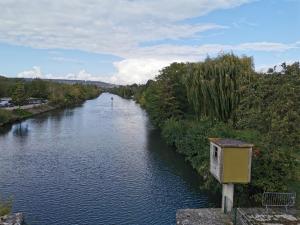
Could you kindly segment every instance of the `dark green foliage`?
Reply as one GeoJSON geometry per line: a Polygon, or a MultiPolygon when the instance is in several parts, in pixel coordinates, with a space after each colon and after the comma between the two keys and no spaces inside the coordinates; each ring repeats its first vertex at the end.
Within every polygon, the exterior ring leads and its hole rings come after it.
{"type": "Polygon", "coordinates": [[[146,109],[149,113],[149,115],[152,120],[157,126],[161,127],[165,120],[172,118],[180,119],[183,118],[184,114],[188,111],[189,107],[186,94],[186,88],[183,82],[183,77],[186,72],[186,68],[185,64],[181,63],[174,63],[169,66],[163,69],[160,73],[156,78],[156,82],[151,82],[148,86],[144,93],[144,105],[146,109]]]}
{"type": "Polygon", "coordinates": [[[240,100],[240,86],[247,76],[253,71],[251,58],[239,58],[233,55],[227,54],[229,55],[222,55],[214,59],[208,58],[205,62],[199,63],[189,64],[188,74],[185,81],[187,88],[187,96],[195,111],[199,118],[202,117],[208,117],[213,120],[215,119],[226,122],[234,116],[235,109],[238,107],[240,100]]]}
{"type": "Polygon", "coordinates": [[[11,122],[12,116],[11,112],[10,112],[6,110],[0,109],[0,124],[8,123],[10,120],[11,122]]]}
{"type": "Polygon", "coordinates": [[[44,99],[48,99],[51,103],[56,104],[62,106],[66,106],[80,103],[87,99],[95,98],[102,92],[98,87],[91,85],[87,85],[75,84],[73,85],[56,83],[39,79],[35,79],[26,82],[21,79],[12,79],[0,77],[0,97],[12,97],[13,102],[17,105],[23,105],[29,97],[39,98],[44,99]]]}
{"type": "Polygon", "coordinates": [[[13,116],[18,118],[21,119],[26,118],[32,116],[32,113],[29,112],[25,110],[18,108],[19,109],[14,109],[12,112],[12,114],[13,116]]]}
{"type": "Polygon", "coordinates": [[[289,189],[289,182],[293,179],[295,174],[296,164],[295,159],[292,157],[291,150],[287,149],[271,148],[268,146],[264,146],[255,149],[257,155],[253,158],[252,181],[249,186],[248,192],[249,191],[254,200],[259,200],[263,191],[282,192],[287,192],[289,189]]]}
{"type": "Polygon", "coordinates": [[[11,111],[6,110],[2,109],[0,109],[0,125],[11,122],[15,120],[17,120],[25,118],[32,116],[33,115],[29,112],[25,110],[19,108],[11,111]]]}
{"type": "Polygon", "coordinates": [[[300,125],[300,71],[296,74],[294,66],[286,68],[292,68],[292,71],[286,69],[286,74],[281,73],[277,73],[265,75],[261,74],[257,75],[256,82],[249,84],[248,88],[243,90],[243,98],[237,112],[238,116],[237,126],[240,128],[251,128],[256,129],[263,133],[267,133],[268,143],[275,146],[288,146],[291,148],[299,149],[300,125]]]}
{"type": "Polygon", "coordinates": [[[242,199],[250,199],[254,201],[260,200],[261,194],[265,191],[287,191],[288,189],[289,181],[293,178],[295,170],[295,161],[291,154],[291,150],[285,149],[272,148],[263,140],[267,139],[259,132],[252,130],[238,130],[227,124],[222,123],[212,124],[209,120],[193,121],[185,121],[187,120],[178,121],[171,119],[166,121],[162,130],[162,134],[167,143],[175,146],[178,152],[185,155],[187,159],[191,164],[199,173],[204,178],[204,182],[203,186],[211,190],[220,191],[220,187],[209,172],[209,144],[208,137],[234,138],[256,144],[254,150],[252,172],[252,180],[250,185],[242,185],[238,188],[239,194],[237,195],[245,197],[242,199]]]}
{"type": "Polygon", "coordinates": [[[115,88],[108,90],[112,93],[114,93],[124,98],[127,98],[128,99],[133,97],[134,96],[135,88],[138,86],[135,84],[133,85],[123,86],[117,87],[119,88],[115,88]]]}
{"type": "MultiPolygon", "coordinates": [[[[34,80],[25,82],[24,80],[20,79],[12,79],[0,77],[0,97],[12,97],[12,101],[17,105],[22,105],[26,103],[28,98],[31,97],[46,99],[48,99],[50,104],[56,107],[62,107],[74,105],[82,103],[85,100],[94,98],[98,96],[102,91],[97,87],[92,85],[87,85],[75,84],[73,85],[56,83],[39,79],[34,79],[34,80]]],[[[11,111],[3,110],[0,109],[0,124],[4,124],[21,119],[26,118],[32,115],[29,110],[25,110],[19,109],[11,111]]]]}
{"type": "Polygon", "coordinates": [[[22,80],[18,79],[11,79],[3,77],[0,77],[0,97],[6,97],[11,96],[17,82],[22,80]]]}
{"type": "Polygon", "coordinates": [[[150,118],[153,122],[153,123],[159,127],[161,127],[162,123],[167,119],[172,117],[176,118],[180,118],[181,114],[178,103],[172,94],[172,86],[168,86],[164,83],[162,82],[158,82],[153,84],[145,91],[145,93],[144,97],[145,101],[144,105],[149,114],[150,118]]]}
{"type": "Polygon", "coordinates": [[[26,83],[26,88],[29,96],[36,98],[40,98],[47,99],[50,92],[49,89],[49,82],[47,82],[37,78],[37,79],[32,80],[30,83],[26,83]]]}
{"type": "Polygon", "coordinates": [[[189,106],[187,100],[186,95],[186,91],[185,86],[182,80],[182,74],[184,74],[186,70],[185,64],[181,63],[173,63],[168,67],[164,68],[156,78],[156,81],[149,80],[146,85],[139,85],[128,86],[126,87],[133,91],[133,98],[137,100],[141,105],[142,107],[146,108],[153,123],[159,127],[160,127],[165,120],[169,118],[173,117],[178,119],[183,117],[185,111],[187,111],[189,106]]]}
{"type": "Polygon", "coordinates": [[[24,104],[25,104],[27,98],[24,84],[25,83],[19,82],[15,85],[11,98],[12,98],[12,101],[15,105],[20,106],[24,104]]]}
{"type": "Polygon", "coordinates": [[[186,133],[187,129],[187,127],[186,123],[182,120],[177,120],[173,118],[169,118],[171,119],[166,120],[163,126],[162,132],[162,136],[163,136],[167,144],[172,146],[176,146],[176,145],[182,138],[186,133]]]}
{"type": "Polygon", "coordinates": [[[12,199],[6,200],[2,199],[0,195],[0,217],[6,215],[7,215],[11,212],[12,206],[12,199]]]}
{"type": "Polygon", "coordinates": [[[165,120],[173,117],[178,119],[183,118],[186,113],[191,109],[190,105],[188,104],[186,87],[184,81],[183,77],[186,73],[186,64],[182,63],[172,63],[171,65],[161,70],[155,81],[150,80],[144,85],[136,85],[122,86],[109,90],[110,92],[126,98],[134,98],[138,102],[149,112],[149,116],[152,121],[156,126],[161,127],[165,120]]]}
{"type": "Polygon", "coordinates": [[[150,81],[145,85],[134,87],[127,86],[136,100],[145,108],[154,124],[160,127],[164,138],[168,144],[174,146],[179,153],[183,154],[204,179],[203,186],[211,190],[220,191],[220,186],[209,173],[209,137],[233,138],[246,141],[254,144],[252,171],[252,179],[250,185],[236,185],[240,204],[247,205],[254,201],[258,202],[263,191],[298,191],[299,197],[300,183],[299,165],[300,155],[300,71],[299,62],[289,65],[284,62],[281,66],[283,70],[279,72],[275,67],[264,74],[256,73],[253,69],[252,59],[248,57],[237,57],[231,54],[226,54],[213,59],[209,58],[200,63],[173,64],[161,71],[154,81],[150,81]]]}
{"type": "Polygon", "coordinates": [[[68,106],[82,103],[84,100],[93,98],[97,97],[100,93],[100,89],[95,86],[89,85],[82,85],[76,84],[72,85],[62,84],[53,83],[49,83],[49,93],[48,98],[51,104],[57,105],[60,106],[68,106]]]}

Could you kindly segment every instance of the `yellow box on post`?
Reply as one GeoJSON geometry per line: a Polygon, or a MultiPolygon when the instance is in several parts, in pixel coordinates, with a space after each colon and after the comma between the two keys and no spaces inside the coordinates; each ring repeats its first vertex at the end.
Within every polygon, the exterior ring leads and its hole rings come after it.
{"type": "Polygon", "coordinates": [[[210,171],[215,178],[222,184],[231,183],[238,183],[245,184],[250,182],[251,178],[251,169],[252,149],[253,145],[237,140],[232,139],[214,138],[209,138],[210,142],[210,171]]]}

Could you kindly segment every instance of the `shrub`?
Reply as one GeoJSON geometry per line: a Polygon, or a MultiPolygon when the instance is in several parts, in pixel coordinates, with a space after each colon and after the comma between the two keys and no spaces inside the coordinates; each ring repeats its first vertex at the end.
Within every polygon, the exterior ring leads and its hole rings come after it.
{"type": "Polygon", "coordinates": [[[32,116],[32,113],[29,112],[25,110],[21,109],[17,109],[13,110],[13,112],[14,116],[21,119],[24,118],[32,116]]]}
{"type": "Polygon", "coordinates": [[[12,208],[12,199],[5,200],[1,198],[1,195],[0,198],[0,217],[6,215],[10,213],[12,208]]]}
{"type": "Polygon", "coordinates": [[[6,110],[0,109],[0,124],[3,124],[9,122],[12,118],[12,114],[11,112],[6,110]]]}

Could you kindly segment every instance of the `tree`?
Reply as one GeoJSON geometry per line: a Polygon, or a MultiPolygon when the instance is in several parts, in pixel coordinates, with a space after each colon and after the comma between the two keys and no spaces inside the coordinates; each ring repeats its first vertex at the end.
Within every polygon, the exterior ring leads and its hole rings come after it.
{"type": "Polygon", "coordinates": [[[187,90],[187,94],[189,101],[192,105],[198,118],[207,117],[213,120],[218,120],[226,122],[230,119],[235,120],[234,112],[239,104],[240,98],[240,87],[245,82],[249,82],[249,75],[253,70],[253,66],[252,59],[247,57],[240,58],[230,54],[222,55],[214,59],[207,59],[204,63],[189,64],[187,77],[185,81],[187,90]]]}
{"type": "Polygon", "coordinates": [[[170,118],[182,118],[184,114],[188,109],[188,103],[186,93],[186,87],[182,81],[184,76],[186,72],[185,68],[185,64],[181,63],[173,63],[169,66],[164,68],[156,78],[156,80],[152,82],[147,82],[146,86],[148,85],[143,95],[145,100],[145,107],[149,113],[149,115],[154,124],[161,127],[165,121],[170,118]]]}
{"type": "Polygon", "coordinates": [[[29,85],[29,92],[31,97],[41,98],[45,98],[46,99],[48,97],[49,93],[47,82],[42,80],[38,78],[37,78],[33,80],[32,81],[29,85]]]}
{"type": "Polygon", "coordinates": [[[19,106],[19,107],[25,103],[27,98],[26,95],[24,84],[25,83],[18,82],[20,83],[17,83],[13,92],[12,96],[12,100],[14,104],[19,106]]]}

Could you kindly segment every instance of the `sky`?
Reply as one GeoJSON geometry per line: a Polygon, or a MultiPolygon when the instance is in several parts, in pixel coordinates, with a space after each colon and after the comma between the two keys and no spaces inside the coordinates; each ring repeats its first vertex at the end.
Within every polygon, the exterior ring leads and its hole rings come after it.
{"type": "Polygon", "coordinates": [[[264,70],[284,62],[290,63],[300,60],[300,0],[71,0],[0,0],[0,75],[11,77],[51,78],[93,80],[98,80],[118,84],[144,83],[149,79],[153,79],[161,69],[173,62],[201,61],[208,56],[214,57],[222,53],[232,52],[235,54],[253,56],[256,71],[264,70]]]}

